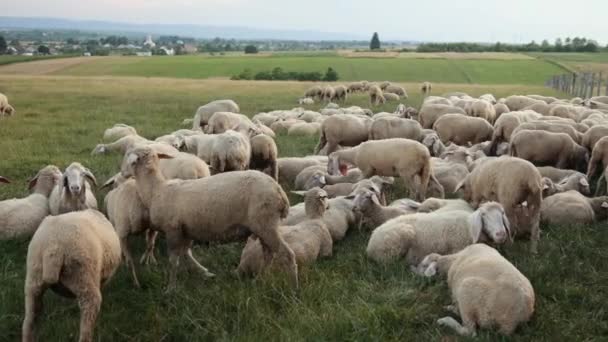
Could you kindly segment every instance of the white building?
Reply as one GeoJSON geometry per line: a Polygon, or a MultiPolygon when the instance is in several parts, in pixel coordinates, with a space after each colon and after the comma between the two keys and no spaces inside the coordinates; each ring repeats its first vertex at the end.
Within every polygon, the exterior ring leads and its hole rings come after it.
{"type": "Polygon", "coordinates": [[[153,42],[151,35],[148,35],[145,42],[144,41],[143,45],[149,48],[153,48],[157,45],[153,42]]]}

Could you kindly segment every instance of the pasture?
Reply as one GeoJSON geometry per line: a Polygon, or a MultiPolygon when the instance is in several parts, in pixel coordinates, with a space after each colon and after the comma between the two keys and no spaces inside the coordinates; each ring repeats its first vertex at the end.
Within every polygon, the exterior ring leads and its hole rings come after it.
{"type": "MultiPolygon", "coordinates": [[[[172,294],[164,294],[168,264],[163,238],[159,244],[159,266],[138,268],[143,289],[134,288],[128,271],[123,265],[103,292],[103,303],[96,329],[96,339],[100,341],[314,340],[408,340],[445,341],[454,339],[452,332],[438,327],[435,321],[447,313],[441,308],[451,301],[445,281],[416,278],[401,261],[382,267],[366,259],[364,251],[370,232],[352,229],[345,240],[335,245],[333,257],[301,270],[301,289],[295,292],[273,277],[239,280],[230,273],[237,266],[243,243],[195,247],[195,256],[217,276],[209,281],[180,271],[178,290],[172,294]]],[[[39,76],[0,76],[0,91],[9,97],[17,111],[16,116],[0,121],[1,174],[12,179],[14,183],[0,188],[0,199],[26,196],[26,180],[45,164],[53,163],[63,169],[72,161],[79,161],[90,168],[101,183],[118,171],[120,155],[91,156],[90,152],[101,139],[104,129],[120,122],[135,126],[142,135],[151,138],[180,128],[182,119],[191,117],[198,106],[214,99],[231,98],[239,103],[244,114],[251,115],[263,111],[296,107],[295,100],[311,84],[294,82],[263,82],[173,79],[220,76],[249,67],[324,68],[328,58],[322,62],[300,58],[218,58],[181,57],[144,59],[134,58],[102,59],[61,70],[60,74],[81,75],[161,76],[166,78],[39,76]]],[[[604,225],[589,226],[544,227],[537,257],[529,255],[527,241],[520,241],[501,250],[531,281],[537,294],[536,313],[531,322],[517,330],[517,340],[603,340],[608,333],[608,319],[605,307],[608,292],[607,235],[604,225]]],[[[515,69],[511,62],[497,61],[502,76],[517,75],[501,82],[494,72],[487,69],[494,61],[468,62],[427,61],[350,59],[343,64],[333,63],[343,77],[418,81],[439,79],[447,83],[467,83],[463,68],[473,81],[489,85],[453,84],[435,84],[433,92],[462,91],[475,95],[491,92],[499,97],[515,93],[559,94],[539,86],[508,85],[512,82],[541,84],[545,74],[559,73],[555,66],[537,61],[517,61],[524,69],[515,69]]],[[[23,311],[24,268],[28,241],[0,241],[0,341],[19,340],[23,311]]],[[[62,299],[49,291],[45,297],[45,306],[38,333],[41,341],[75,340],[78,330],[79,309],[75,302],[62,299]]],[[[279,156],[303,156],[311,153],[317,139],[278,136],[279,156]]],[[[404,83],[411,99],[406,102],[417,107],[421,101],[417,83],[404,83]]],[[[483,330],[477,340],[494,341],[503,339],[498,335],[483,330]]],[[[367,107],[368,97],[356,94],[348,103],[367,107]]],[[[143,250],[140,238],[133,238],[134,255],[139,256],[143,250]]],[[[388,104],[374,111],[393,110],[396,104],[388,104]]],[[[102,203],[106,191],[97,191],[98,200],[102,203]]],[[[391,196],[396,198],[406,194],[398,190],[391,196]]]]}

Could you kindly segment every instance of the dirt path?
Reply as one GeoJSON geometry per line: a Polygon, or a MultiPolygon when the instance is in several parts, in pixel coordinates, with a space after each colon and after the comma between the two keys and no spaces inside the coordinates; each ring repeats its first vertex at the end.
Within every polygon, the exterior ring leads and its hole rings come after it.
{"type": "Polygon", "coordinates": [[[92,62],[102,57],[73,57],[69,58],[62,58],[28,62],[8,64],[9,65],[0,66],[0,74],[7,74],[38,75],[44,75],[53,73],[75,65],[92,62]]]}

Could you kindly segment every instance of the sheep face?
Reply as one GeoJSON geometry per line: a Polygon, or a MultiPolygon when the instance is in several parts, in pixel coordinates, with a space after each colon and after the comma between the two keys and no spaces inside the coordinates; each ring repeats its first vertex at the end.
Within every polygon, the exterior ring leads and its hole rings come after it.
{"type": "Polygon", "coordinates": [[[429,150],[433,156],[437,156],[440,154],[442,142],[436,133],[432,133],[425,136],[422,142],[422,144],[426,146],[429,150]]]}
{"type": "Polygon", "coordinates": [[[412,271],[417,274],[428,278],[437,275],[438,271],[437,265],[438,261],[441,256],[437,253],[433,253],[428,255],[419,263],[417,267],[412,266],[412,271]]]}
{"type": "Polygon", "coordinates": [[[552,195],[556,193],[555,184],[548,178],[543,176],[542,181],[542,194],[543,198],[545,198],[552,195]]]}
{"type": "Polygon", "coordinates": [[[354,206],[353,211],[360,213],[364,212],[368,209],[374,204],[377,206],[381,205],[379,201],[378,196],[373,192],[367,190],[363,192],[356,195],[353,202],[354,206]]]}
{"type": "Polygon", "coordinates": [[[341,175],[345,176],[347,171],[347,166],[343,164],[340,163],[339,159],[340,158],[336,155],[333,154],[328,157],[328,171],[329,175],[341,175]]]}
{"type": "Polygon", "coordinates": [[[94,176],[90,170],[84,167],[78,163],[73,163],[67,167],[63,176],[63,186],[74,196],[81,196],[86,191],[85,180],[90,181],[93,185],[97,186],[96,180],[94,176]]]}
{"type": "Polygon", "coordinates": [[[128,178],[135,176],[138,172],[146,170],[151,173],[158,169],[159,159],[169,159],[174,157],[161,153],[157,154],[150,147],[138,147],[128,151],[125,155],[121,168],[121,173],[123,177],[128,178]]]}
{"type": "Polygon", "coordinates": [[[316,171],[309,179],[306,183],[305,185],[305,189],[311,189],[316,187],[320,188],[327,184],[326,179],[324,173],[320,171],[316,171]]]}
{"type": "Polygon", "coordinates": [[[60,181],[63,176],[59,168],[53,165],[49,165],[39,171],[29,182],[28,189],[30,190],[34,188],[38,191],[42,192],[48,197],[56,184],[60,181]]]}
{"type": "Polygon", "coordinates": [[[472,224],[478,228],[484,233],[493,241],[498,244],[505,243],[508,237],[510,237],[510,225],[503,206],[496,202],[487,202],[474,212],[472,218],[472,224]]]}

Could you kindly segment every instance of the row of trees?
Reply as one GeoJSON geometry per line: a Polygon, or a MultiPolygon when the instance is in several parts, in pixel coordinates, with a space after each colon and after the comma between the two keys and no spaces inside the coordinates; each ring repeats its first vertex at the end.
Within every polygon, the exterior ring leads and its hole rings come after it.
{"type": "Polygon", "coordinates": [[[585,38],[574,37],[573,39],[569,38],[563,40],[560,38],[556,39],[555,43],[551,44],[548,40],[544,40],[539,44],[534,41],[527,44],[508,44],[498,42],[494,44],[490,44],[468,43],[464,42],[458,43],[424,43],[419,45],[416,50],[418,52],[597,52],[601,49],[597,41],[585,38]]]}
{"type": "Polygon", "coordinates": [[[292,71],[288,72],[279,67],[275,67],[272,71],[261,71],[254,74],[251,69],[246,69],[239,74],[231,77],[232,80],[280,80],[284,81],[286,80],[309,81],[321,81],[334,82],[338,80],[339,76],[333,68],[329,67],[324,75],[320,72],[294,72],[292,71]]]}

